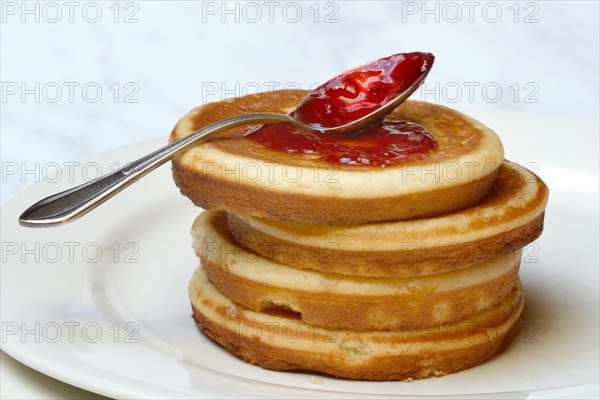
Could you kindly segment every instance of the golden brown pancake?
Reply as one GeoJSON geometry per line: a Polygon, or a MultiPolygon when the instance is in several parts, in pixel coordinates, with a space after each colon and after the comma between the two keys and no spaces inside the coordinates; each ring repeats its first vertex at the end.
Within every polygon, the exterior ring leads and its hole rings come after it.
{"type": "Polygon", "coordinates": [[[281,310],[294,313],[306,324],[334,329],[367,330],[397,330],[409,325],[424,328],[458,321],[496,305],[506,297],[517,279],[522,251],[511,252],[499,258],[447,273],[411,278],[374,278],[326,273],[309,270],[303,270],[276,263],[258,256],[237,244],[227,229],[225,212],[205,211],[195,220],[192,230],[193,246],[211,283],[224,295],[234,302],[254,311],[281,310]]]}
{"type": "Polygon", "coordinates": [[[238,242],[264,257],[291,266],[341,274],[386,277],[419,276],[445,272],[457,269],[514,251],[535,240],[542,233],[544,213],[548,198],[548,188],[534,173],[515,163],[505,161],[500,168],[493,188],[483,201],[470,208],[435,218],[351,226],[318,226],[304,223],[277,221],[264,218],[228,215],[229,227],[238,242]]]}
{"type": "MultiPolygon", "coordinates": [[[[444,106],[408,100],[386,118],[417,123],[435,136],[437,148],[416,158],[385,166],[344,165],[322,161],[318,154],[294,154],[269,149],[245,135],[257,126],[233,128],[193,147],[173,160],[173,177],[179,189],[197,205],[207,209],[196,219],[192,228],[193,246],[202,263],[191,279],[189,293],[195,322],[207,335],[244,360],[273,370],[309,370],[344,378],[371,380],[402,380],[444,375],[477,365],[494,355],[523,309],[523,294],[518,275],[522,248],[541,234],[549,189],[534,173],[504,159],[503,146],[494,132],[476,120],[444,106]]],[[[274,91],[198,106],[180,120],[170,135],[170,143],[225,118],[256,112],[290,113],[308,92],[304,91],[274,91]]]]}
{"type": "MultiPolygon", "coordinates": [[[[225,210],[235,215],[264,217],[286,221],[297,221],[315,224],[356,224],[430,217],[469,207],[481,200],[491,188],[504,155],[501,142],[493,131],[468,116],[442,106],[416,101],[406,101],[391,114],[388,119],[405,120],[421,124],[435,136],[438,147],[418,161],[409,161],[384,168],[378,167],[340,165],[317,160],[310,154],[292,154],[268,149],[244,136],[252,127],[235,128],[193,148],[173,160],[173,177],[182,193],[202,208],[225,210]]],[[[272,112],[287,113],[295,108],[306,91],[277,91],[241,97],[203,105],[194,109],[179,121],[170,136],[170,143],[198,129],[225,118],[252,112],[272,112]]]]}
{"type": "Polygon", "coordinates": [[[457,323],[423,329],[408,326],[401,330],[389,331],[354,331],[319,328],[308,325],[284,313],[263,313],[252,311],[237,305],[217,291],[209,282],[201,266],[191,279],[189,290],[194,319],[201,330],[231,352],[251,363],[273,370],[298,370],[317,371],[344,378],[381,381],[414,379],[432,376],[440,376],[472,367],[490,358],[498,349],[507,333],[520,315],[523,305],[523,295],[518,281],[508,296],[496,306],[457,323]]]}

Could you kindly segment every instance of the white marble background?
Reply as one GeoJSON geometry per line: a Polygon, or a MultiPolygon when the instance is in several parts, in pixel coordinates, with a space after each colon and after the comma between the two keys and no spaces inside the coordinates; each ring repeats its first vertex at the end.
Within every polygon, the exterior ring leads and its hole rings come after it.
{"type": "Polygon", "coordinates": [[[465,111],[484,109],[553,114],[598,119],[599,109],[599,6],[597,1],[397,2],[354,1],[350,2],[274,2],[116,1],[78,2],[2,1],[0,80],[2,84],[1,115],[2,201],[24,186],[42,178],[43,173],[101,151],[156,136],[166,136],[178,118],[195,105],[227,97],[276,88],[315,85],[344,70],[393,53],[407,51],[430,51],[436,55],[436,63],[424,89],[414,97],[446,104],[465,111]]]}

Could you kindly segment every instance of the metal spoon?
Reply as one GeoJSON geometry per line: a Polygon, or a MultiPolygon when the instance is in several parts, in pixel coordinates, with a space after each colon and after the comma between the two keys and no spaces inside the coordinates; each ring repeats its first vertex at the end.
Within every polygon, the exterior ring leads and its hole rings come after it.
{"type": "Polygon", "coordinates": [[[241,115],[223,120],[198,130],[183,138],[159,149],[137,160],[114,172],[102,176],[96,179],[62,192],[50,196],[36,203],[23,212],[19,218],[20,225],[28,227],[52,227],[70,222],[86,214],[128,186],[174,157],[220,132],[238,126],[258,124],[269,124],[277,122],[290,122],[304,130],[330,134],[340,134],[363,129],[381,119],[404,101],[421,85],[429,70],[425,68],[417,80],[403,92],[386,104],[361,118],[346,124],[330,128],[312,127],[293,117],[293,113],[287,115],[272,113],[257,113],[241,115]]]}

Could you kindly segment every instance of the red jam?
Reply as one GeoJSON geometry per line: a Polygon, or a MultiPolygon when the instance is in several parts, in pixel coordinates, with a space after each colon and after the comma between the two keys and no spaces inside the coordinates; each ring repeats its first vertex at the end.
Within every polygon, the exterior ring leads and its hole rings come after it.
{"type": "Polygon", "coordinates": [[[251,133],[248,137],[262,144],[268,148],[294,154],[311,154],[317,159],[328,162],[349,165],[376,166],[383,167],[409,160],[422,159],[423,155],[436,147],[436,142],[433,136],[422,126],[408,121],[384,120],[382,124],[376,124],[362,131],[344,137],[334,136],[328,136],[317,133],[300,130],[290,123],[282,123],[266,125],[251,133]]]}
{"type": "MultiPolygon", "coordinates": [[[[303,131],[290,123],[281,123],[265,125],[250,133],[247,137],[271,149],[294,154],[311,154],[315,158],[323,161],[340,164],[383,167],[409,160],[422,159],[424,154],[436,148],[437,144],[433,136],[422,126],[408,121],[383,120],[361,131],[341,135],[303,131]]],[[[292,113],[294,117],[316,128],[326,128],[340,126],[359,119],[393,100],[419,79],[423,72],[431,68],[434,58],[431,53],[408,53],[392,55],[346,72],[332,79],[309,94],[292,113]]]]}
{"type": "Polygon", "coordinates": [[[393,55],[370,63],[345,72],[332,79],[311,92],[299,105],[294,111],[292,115],[301,121],[316,128],[327,128],[339,126],[355,121],[388,103],[405,91],[426,71],[430,70],[435,57],[429,53],[414,52],[393,55]]]}

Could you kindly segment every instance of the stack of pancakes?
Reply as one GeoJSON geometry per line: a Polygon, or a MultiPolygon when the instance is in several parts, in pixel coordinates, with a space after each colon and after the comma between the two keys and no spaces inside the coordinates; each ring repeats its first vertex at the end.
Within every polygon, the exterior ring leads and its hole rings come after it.
{"type": "MultiPolygon", "coordinates": [[[[505,160],[502,144],[494,132],[477,121],[446,107],[408,100],[386,118],[415,122],[427,128],[437,139],[437,149],[417,159],[386,167],[345,165],[322,162],[309,153],[300,155],[271,150],[245,136],[253,127],[236,128],[190,150],[173,161],[173,176],[182,193],[205,209],[192,225],[193,246],[202,263],[192,278],[189,288],[194,320],[206,334],[243,359],[269,369],[318,371],[340,377],[369,380],[403,380],[443,375],[482,363],[496,352],[523,309],[523,294],[518,275],[523,247],[540,236],[548,194],[547,186],[529,170],[505,160]]],[[[169,138],[172,142],[202,127],[234,115],[255,112],[290,112],[307,92],[283,91],[248,96],[200,106],[181,119],[169,138]]]]}

